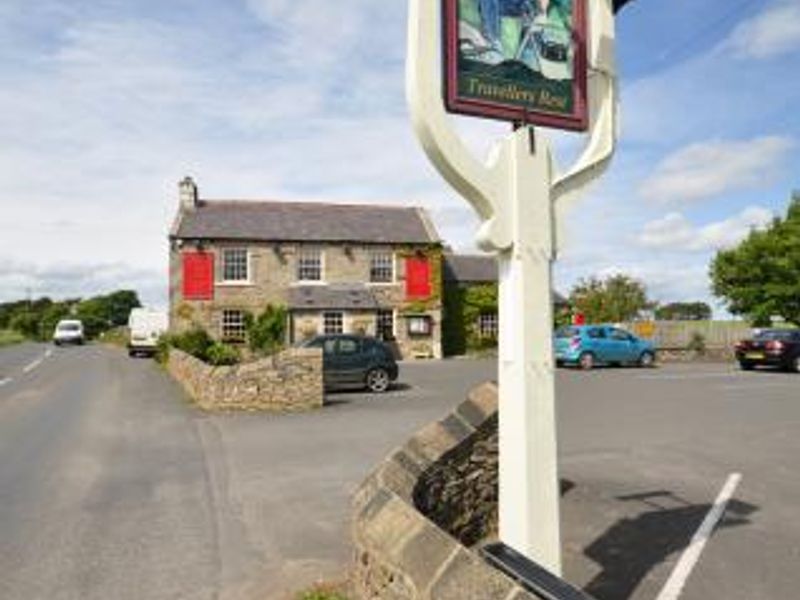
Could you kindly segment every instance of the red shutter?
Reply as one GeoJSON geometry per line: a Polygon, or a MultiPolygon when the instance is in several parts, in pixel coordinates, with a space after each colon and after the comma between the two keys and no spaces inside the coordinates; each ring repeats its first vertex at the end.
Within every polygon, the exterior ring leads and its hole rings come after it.
{"type": "Polygon", "coordinates": [[[204,252],[183,253],[183,295],[184,299],[196,300],[208,300],[213,298],[214,268],[213,254],[204,252]]]}
{"type": "Polygon", "coordinates": [[[431,296],[430,266],[428,258],[424,257],[406,258],[406,294],[408,298],[427,298],[431,296]]]}

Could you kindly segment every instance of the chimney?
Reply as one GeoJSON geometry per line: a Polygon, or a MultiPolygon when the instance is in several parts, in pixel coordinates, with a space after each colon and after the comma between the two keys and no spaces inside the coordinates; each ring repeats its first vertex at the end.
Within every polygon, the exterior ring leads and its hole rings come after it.
{"type": "Polygon", "coordinates": [[[190,176],[186,176],[179,184],[179,189],[180,209],[183,211],[191,211],[197,207],[198,199],[198,194],[197,187],[194,181],[190,176]]]}

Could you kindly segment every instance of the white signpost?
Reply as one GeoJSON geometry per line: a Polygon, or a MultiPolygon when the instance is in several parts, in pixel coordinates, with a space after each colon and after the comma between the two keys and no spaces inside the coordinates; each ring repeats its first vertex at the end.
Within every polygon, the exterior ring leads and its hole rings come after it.
{"type": "Polygon", "coordinates": [[[482,249],[498,254],[499,270],[499,524],[501,541],[560,576],[561,565],[553,352],[552,345],[552,265],[559,243],[556,225],[566,203],[602,175],[612,158],[616,137],[616,82],[614,58],[615,27],[612,0],[588,0],[588,68],[589,142],[574,167],[560,176],[545,136],[534,137],[533,127],[521,126],[496,145],[486,165],[474,158],[454,131],[442,97],[440,0],[410,0],[407,75],[407,91],[414,127],[423,148],[441,175],[470,203],[482,221],[476,240],[482,249]]]}

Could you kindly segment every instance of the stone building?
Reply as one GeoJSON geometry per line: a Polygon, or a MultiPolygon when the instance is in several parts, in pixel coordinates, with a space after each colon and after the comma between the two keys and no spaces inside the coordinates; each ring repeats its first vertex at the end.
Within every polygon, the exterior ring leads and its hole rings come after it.
{"type": "MultiPolygon", "coordinates": [[[[457,355],[495,348],[497,344],[498,330],[498,263],[494,256],[486,255],[472,255],[445,253],[443,265],[443,350],[446,355],[457,355]]],[[[554,310],[559,312],[567,309],[567,300],[555,291],[553,295],[554,310]]]]}
{"type": "Polygon", "coordinates": [[[441,357],[442,243],[426,212],[422,208],[290,202],[201,201],[195,181],[187,177],[179,184],[180,205],[170,233],[170,330],[181,332],[197,324],[216,338],[233,343],[245,341],[245,314],[260,314],[268,303],[289,308],[289,343],[323,333],[361,333],[378,336],[392,343],[400,357],[441,357]]]}

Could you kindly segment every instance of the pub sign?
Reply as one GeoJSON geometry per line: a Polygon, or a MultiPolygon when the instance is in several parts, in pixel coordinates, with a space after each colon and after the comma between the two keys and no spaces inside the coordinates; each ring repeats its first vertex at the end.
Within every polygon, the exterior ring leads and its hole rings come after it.
{"type": "Polygon", "coordinates": [[[444,11],[444,90],[446,107],[450,112],[578,131],[586,130],[588,123],[587,99],[586,16],[586,0],[442,0],[444,11]]]}

